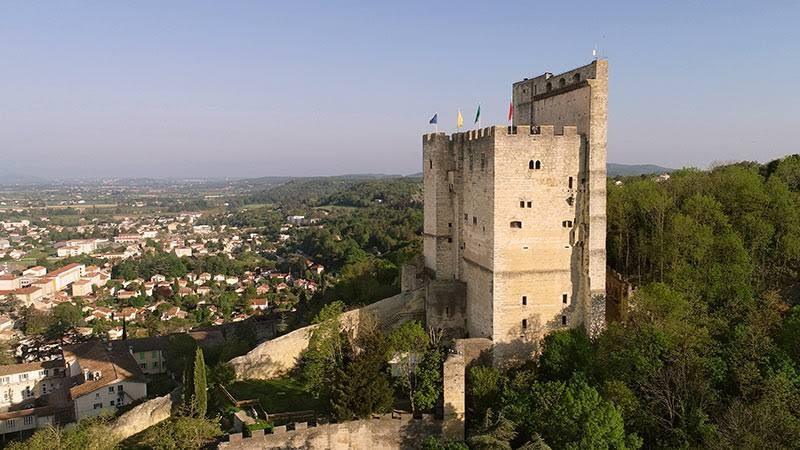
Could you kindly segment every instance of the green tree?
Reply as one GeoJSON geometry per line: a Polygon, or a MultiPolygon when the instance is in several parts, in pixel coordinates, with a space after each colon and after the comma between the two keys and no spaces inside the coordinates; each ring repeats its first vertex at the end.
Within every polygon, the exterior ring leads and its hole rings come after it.
{"type": "Polygon", "coordinates": [[[350,352],[344,359],[341,366],[336,367],[330,391],[330,402],[333,415],[337,421],[346,421],[354,418],[363,419],[367,418],[374,413],[382,413],[390,411],[394,399],[389,377],[386,357],[389,349],[388,341],[382,333],[376,331],[359,339],[359,352],[350,352]]]}
{"type": "Polygon", "coordinates": [[[194,394],[194,398],[197,416],[202,418],[206,416],[208,399],[207,394],[206,365],[204,360],[202,348],[198,346],[196,350],[194,364],[194,375],[193,380],[194,394]]]}
{"type": "Polygon", "coordinates": [[[441,390],[441,369],[442,359],[438,348],[432,344],[428,334],[420,323],[416,321],[410,321],[404,323],[392,332],[389,338],[391,351],[402,375],[396,378],[398,386],[405,391],[411,405],[412,411],[431,408],[439,397],[441,390]]]}

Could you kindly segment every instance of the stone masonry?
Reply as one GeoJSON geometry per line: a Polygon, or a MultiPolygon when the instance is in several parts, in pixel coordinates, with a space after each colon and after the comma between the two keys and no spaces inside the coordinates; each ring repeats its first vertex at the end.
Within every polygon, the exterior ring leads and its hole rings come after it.
{"type": "Polygon", "coordinates": [[[428,275],[437,282],[463,283],[452,285],[455,291],[464,291],[463,297],[444,295],[440,288],[435,296],[428,295],[426,308],[440,313],[427,313],[428,326],[446,329],[463,328],[463,337],[488,338],[493,342],[495,363],[504,365],[528,359],[538,351],[537,342],[549,331],[566,327],[585,326],[592,335],[605,325],[605,292],[607,61],[597,60],[588,65],[556,76],[549,73],[513,84],[514,126],[496,126],[453,134],[435,133],[423,135],[424,222],[424,262],[428,275]]]}

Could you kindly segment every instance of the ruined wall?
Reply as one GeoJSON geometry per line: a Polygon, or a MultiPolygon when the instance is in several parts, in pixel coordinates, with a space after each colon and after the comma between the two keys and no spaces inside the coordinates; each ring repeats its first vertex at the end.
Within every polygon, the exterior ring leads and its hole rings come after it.
{"type": "Polygon", "coordinates": [[[425,416],[421,419],[413,419],[409,413],[399,417],[384,415],[379,418],[308,427],[304,424],[296,424],[296,429],[287,431],[285,427],[277,427],[272,434],[254,433],[254,437],[242,438],[240,434],[229,435],[229,442],[220,443],[218,448],[228,450],[284,449],[337,450],[418,449],[426,436],[440,435],[442,424],[429,416],[425,416]]]}
{"type": "MultiPolygon", "coordinates": [[[[244,355],[230,360],[236,374],[236,379],[269,379],[283,376],[296,366],[300,354],[307,348],[311,332],[315,326],[311,325],[263,343],[244,355]]],[[[392,328],[410,320],[424,320],[425,316],[424,303],[424,289],[420,289],[413,291],[405,292],[352,311],[342,314],[340,320],[346,329],[357,329],[359,322],[364,315],[374,316],[380,326],[386,328],[392,328]]]]}
{"type": "Polygon", "coordinates": [[[466,402],[466,373],[467,369],[478,362],[491,363],[492,359],[493,344],[491,340],[480,338],[471,338],[455,340],[454,353],[449,354],[443,365],[443,403],[444,408],[442,433],[445,438],[452,440],[464,440],[465,436],[466,402]]]}

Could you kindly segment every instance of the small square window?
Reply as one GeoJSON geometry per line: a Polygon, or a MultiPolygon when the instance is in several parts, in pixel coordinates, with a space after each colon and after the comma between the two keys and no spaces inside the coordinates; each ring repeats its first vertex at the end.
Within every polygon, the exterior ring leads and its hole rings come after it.
{"type": "Polygon", "coordinates": [[[114,387],[113,386],[109,386],[111,387],[108,387],[108,391],[111,393],[115,392],[114,391],[114,387]]]}
{"type": "Polygon", "coordinates": [[[110,401],[109,404],[110,407],[114,407],[115,404],[114,401],[110,401]]]}
{"type": "Polygon", "coordinates": [[[452,239],[451,237],[447,237],[449,238],[447,239],[448,243],[452,243],[452,239]]]}
{"type": "Polygon", "coordinates": [[[520,201],[520,207],[523,208],[525,207],[525,203],[524,201],[520,201]]]}
{"type": "Polygon", "coordinates": [[[532,207],[532,203],[533,202],[529,201],[527,203],[527,208],[531,208],[532,207]]]}
{"type": "Polygon", "coordinates": [[[452,223],[448,223],[448,227],[451,228],[452,228],[452,223]]]}

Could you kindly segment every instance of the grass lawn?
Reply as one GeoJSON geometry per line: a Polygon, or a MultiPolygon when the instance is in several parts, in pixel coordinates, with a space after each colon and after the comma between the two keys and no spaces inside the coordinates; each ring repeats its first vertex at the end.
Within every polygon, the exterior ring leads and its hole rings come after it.
{"type": "Polygon", "coordinates": [[[266,412],[273,413],[288,412],[306,410],[315,410],[319,412],[328,411],[328,400],[323,398],[316,399],[304,390],[301,384],[290,378],[269,380],[246,380],[235,383],[228,387],[230,392],[239,401],[245,400],[258,399],[266,412]]]}

